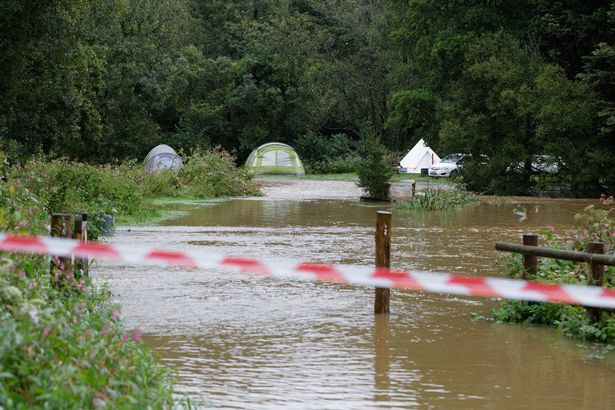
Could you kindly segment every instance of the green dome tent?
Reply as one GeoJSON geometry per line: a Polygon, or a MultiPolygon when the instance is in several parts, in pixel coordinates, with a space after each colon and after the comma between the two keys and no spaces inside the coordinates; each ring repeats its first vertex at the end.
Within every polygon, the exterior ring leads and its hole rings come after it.
{"type": "Polygon", "coordinates": [[[246,162],[246,166],[252,168],[256,174],[270,174],[303,176],[305,173],[301,160],[293,148],[283,143],[272,142],[260,146],[252,151],[246,162]]]}

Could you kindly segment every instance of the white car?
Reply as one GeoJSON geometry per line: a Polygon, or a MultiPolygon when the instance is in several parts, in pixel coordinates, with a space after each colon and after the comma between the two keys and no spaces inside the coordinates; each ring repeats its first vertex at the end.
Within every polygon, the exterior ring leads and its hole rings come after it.
{"type": "Polygon", "coordinates": [[[445,157],[438,162],[429,167],[428,174],[432,177],[450,177],[452,173],[458,169],[460,164],[457,163],[468,154],[456,153],[455,154],[451,154],[445,157]]]}

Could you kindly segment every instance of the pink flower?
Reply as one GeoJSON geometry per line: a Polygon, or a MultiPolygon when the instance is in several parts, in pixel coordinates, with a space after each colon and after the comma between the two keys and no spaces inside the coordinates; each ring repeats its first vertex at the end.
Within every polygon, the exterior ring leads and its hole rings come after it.
{"type": "Polygon", "coordinates": [[[110,331],[110,327],[109,326],[105,326],[103,329],[103,335],[106,336],[108,335],[110,331]]]}
{"type": "Polygon", "coordinates": [[[136,328],[133,333],[133,338],[135,342],[140,342],[142,338],[142,336],[141,332],[139,328],[136,328]]]}
{"type": "Polygon", "coordinates": [[[129,338],[128,334],[124,334],[121,339],[121,344],[125,344],[127,342],[129,338]]]}
{"type": "Polygon", "coordinates": [[[119,317],[119,312],[118,312],[114,310],[111,315],[112,315],[112,318],[116,318],[119,317]]]}
{"type": "Polygon", "coordinates": [[[47,337],[50,332],[52,328],[52,327],[48,325],[46,326],[45,326],[42,332],[44,337],[47,337]]]}
{"type": "Polygon", "coordinates": [[[97,399],[96,397],[92,399],[92,405],[94,408],[98,408],[100,405],[100,401],[99,403],[98,397],[97,399]]]}

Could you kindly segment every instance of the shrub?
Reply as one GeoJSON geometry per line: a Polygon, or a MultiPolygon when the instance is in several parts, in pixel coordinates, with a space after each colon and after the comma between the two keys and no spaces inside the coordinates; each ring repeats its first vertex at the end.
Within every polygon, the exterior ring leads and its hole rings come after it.
{"type": "Polygon", "coordinates": [[[48,213],[71,213],[86,212],[90,213],[89,226],[89,233],[93,240],[101,230],[104,214],[116,214],[136,220],[158,216],[159,212],[153,205],[151,199],[162,196],[208,198],[247,195],[257,195],[260,187],[252,181],[252,174],[247,170],[235,168],[234,157],[218,148],[206,152],[196,151],[185,159],[185,165],[180,171],[168,170],[153,174],[147,173],[141,164],[131,161],[115,165],[94,166],[62,159],[54,160],[38,156],[34,157],[23,166],[9,167],[3,163],[2,174],[21,181],[43,204],[48,213]]]}
{"type": "Polygon", "coordinates": [[[416,195],[408,201],[398,205],[397,208],[401,210],[426,211],[439,211],[457,209],[474,204],[478,201],[476,195],[463,190],[428,189],[423,192],[416,195]]]}
{"type": "Polygon", "coordinates": [[[351,173],[356,171],[359,165],[361,159],[356,155],[347,154],[346,156],[327,160],[307,163],[305,164],[306,172],[309,174],[332,174],[351,173]]]}
{"type": "Polygon", "coordinates": [[[204,152],[197,150],[187,158],[178,175],[179,184],[185,194],[199,198],[208,198],[247,195],[257,195],[260,187],[252,181],[252,174],[247,169],[235,167],[235,157],[220,148],[214,148],[204,152]]]}
{"type": "MultiPolygon", "coordinates": [[[[591,321],[584,308],[576,306],[509,300],[503,300],[498,303],[493,312],[493,316],[497,321],[547,325],[556,327],[565,334],[571,337],[579,339],[607,343],[615,343],[615,318],[612,312],[603,312],[600,320],[595,323],[591,321]]],[[[584,212],[575,216],[575,220],[577,224],[577,234],[574,242],[568,246],[575,250],[585,250],[589,241],[602,241],[606,243],[608,252],[612,249],[615,242],[615,221],[612,215],[614,210],[596,209],[592,206],[586,208],[584,212]]],[[[588,284],[589,270],[587,264],[579,264],[567,261],[553,259],[541,258],[536,275],[532,275],[526,279],[548,283],[588,284]]],[[[523,269],[521,255],[515,255],[505,258],[502,269],[508,277],[519,278],[523,269]]],[[[612,289],[615,285],[615,276],[612,269],[608,269],[605,274],[605,285],[612,289]]],[[[551,247],[564,247],[552,241],[554,236],[549,232],[540,232],[543,237],[551,247]]]]}
{"type": "Polygon", "coordinates": [[[356,143],[344,134],[335,134],[327,136],[310,132],[296,139],[294,146],[305,167],[307,173],[315,174],[336,173],[344,173],[356,171],[359,160],[356,150],[356,143]]]}
{"type": "MultiPolygon", "coordinates": [[[[59,288],[52,285],[55,280],[66,279],[58,273],[57,278],[49,273],[49,258],[29,255],[4,254],[0,254],[0,372],[0,408],[169,408],[173,406],[172,390],[168,372],[154,360],[153,356],[140,340],[139,331],[127,333],[118,316],[117,309],[110,301],[108,290],[94,288],[88,278],[77,280],[70,276],[73,284],[59,288]]],[[[0,231],[36,234],[46,232],[45,224],[48,217],[43,202],[36,198],[28,186],[15,181],[0,182],[0,231]]]]}
{"type": "Polygon", "coordinates": [[[368,198],[378,200],[385,200],[389,199],[389,189],[390,185],[389,180],[395,173],[395,169],[392,165],[389,151],[383,146],[377,138],[372,136],[363,139],[359,145],[359,153],[361,160],[357,168],[357,172],[359,180],[358,184],[365,192],[368,198]]]}

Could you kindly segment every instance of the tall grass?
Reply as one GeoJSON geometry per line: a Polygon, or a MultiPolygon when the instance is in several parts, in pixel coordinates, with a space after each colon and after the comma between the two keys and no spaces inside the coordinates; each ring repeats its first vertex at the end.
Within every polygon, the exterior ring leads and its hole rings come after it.
{"type": "Polygon", "coordinates": [[[443,211],[462,208],[477,203],[477,196],[464,190],[453,190],[435,189],[431,188],[422,192],[418,192],[415,196],[408,201],[397,205],[397,209],[401,210],[416,211],[443,211]]]}

